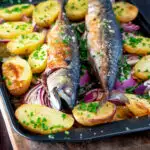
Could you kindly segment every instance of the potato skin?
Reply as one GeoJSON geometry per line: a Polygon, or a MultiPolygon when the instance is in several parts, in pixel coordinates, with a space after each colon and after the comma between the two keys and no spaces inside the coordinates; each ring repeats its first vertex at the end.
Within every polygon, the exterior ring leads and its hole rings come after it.
{"type": "Polygon", "coordinates": [[[150,38],[146,38],[142,36],[133,36],[135,37],[130,37],[126,39],[124,44],[123,47],[126,52],[133,54],[142,55],[146,55],[150,53],[150,38]]]}
{"type": "Polygon", "coordinates": [[[29,33],[25,35],[21,35],[19,36],[15,39],[11,41],[7,44],[7,48],[10,53],[16,55],[28,55],[33,52],[33,51],[44,43],[44,34],[35,32],[31,33],[29,33]]]}
{"type": "Polygon", "coordinates": [[[87,12],[88,6],[88,0],[79,0],[81,1],[77,0],[68,0],[68,1],[65,7],[67,17],[71,20],[74,21],[79,21],[84,20],[85,16],[87,12]]]}
{"type": "Polygon", "coordinates": [[[49,27],[57,18],[60,11],[60,3],[59,5],[58,1],[53,0],[49,0],[49,1],[42,2],[37,5],[33,12],[33,19],[36,24],[42,27],[49,27]]]}
{"type": "Polygon", "coordinates": [[[0,38],[3,39],[11,39],[15,38],[20,35],[23,34],[31,33],[33,30],[33,26],[29,23],[19,21],[17,22],[8,22],[1,24],[0,25],[0,38]]]}
{"type": "Polygon", "coordinates": [[[117,2],[113,4],[114,13],[115,13],[117,20],[123,23],[127,23],[134,20],[136,18],[138,14],[138,8],[135,6],[127,2],[117,2]]]}
{"type": "Polygon", "coordinates": [[[49,48],[45,43],[44,45],[40,47],[31,53],[29,57],[28,62],[31,67],[33,73],[40,73],[44,71],[47,65],[47,59],[48,55],[47,57],[47,52],[49,48]],[[35,56],[36,54],[36,58],[35,56]]]}
{"type": "Polygon", "coordinates": [[[15,57],[11,57],[3,63],[2,68],[3,77],[5,78],[5,82],[7,87],[9,91],[12,95],[17,96],[24,94],[28,89],[30,85],[32,78],[32,74],[31,69],[29,65],[26,60],[23,59],[17,56],[15,57]]]}
{"type": "Polygon", "coordinates": [[[144,116],[150,114],[150,105],[148,101],[146,99],[140,98],[133,94],[125,94],[126,98],[127,97],[129,101],[130,102],[125,105],[128,107],[128,108],[134,115],[139,117],[144,116]]]}
{"type": "MultiPolygon", "coordinates": [[[[107,103],[102,106],[101,106],[98,108],[96,113],[91,112],[83,110],[80,110],[80,105],[82,108],[81,104],[78,105],[74,107],[73,111],[72,112],[74,117],[77,122],[85,126],[92,126],[105,123],[110,122],[111,122],[116,111],[116,106],[113,104],[109,102],[107,102],[107,103]]],[[[98,102],[92,102],[93,104],[96,103],[100,103],[98,102]]],[[[92,104],[90,103],[86,103],[86,105],[92,104]]]]}
{"type": "Polygon", "coordinates": [[[74,119],[70,116],[72,115],[65,114],[60,111],[44,106],[33,104],[23,104],[15,111],[15,115],[20,124],[26,129],[34,133],[36,133],[44,135],[53,133],[62,132],[68,130],[72,127],[74,123],[74,119]],[[46,124],[44,125],[41,124],[46,124]],[[42,121],[43,120],[45,121],[42,121]],[[38,125],[35,125],[36,124],[38,125]]]}
{"type": "Polygon", "coordinates": [[[117,106],[116,112],[113,118],[112,123],[114,121],[118,121],[128,119],[134,116],[128,108],[127,106],[117,106]]]}
{"type": "Polygon", "coordinates": [[[34,9],[34,5],[26,4],[17,4],[19,5],[14,5],[0,10],[0,18],[4,19],[6,21],[20,21],[22,18],[24,14],[26,16],[29,17],[31,16],[34,9]]]}
{"type": "Polygon", "coordinates": [[[133,75],[137,78],[142,80],[146,80],[150,78],[150,55],[148,55],[144,57],[136,63],[133,69],[133,75]]]}

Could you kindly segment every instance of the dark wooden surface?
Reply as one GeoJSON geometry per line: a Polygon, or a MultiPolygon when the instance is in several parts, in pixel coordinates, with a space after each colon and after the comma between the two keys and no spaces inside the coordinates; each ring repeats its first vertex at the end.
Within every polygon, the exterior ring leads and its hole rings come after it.
{"type": "MultiPolygon", "coordinates": [[[[6,112],[4,104],[3,105],[1,98],[0,101],[0,106],[2,113],[7,129],[10,138],[12,143],[13,147],[14,150],[150,150],[150,131],[143,132],[139,133],[121,136],[114,137],[97,141],[93,141],[80,143],[52,143],[36,142],[28,140],[18,135],[11,127],[9,119],[6,112]]],[[[7,143],[5,144],[7,145],[3,144],[3,146],[2,148],[0,144],[0,150],[7,150],[11,149],[11,148],[8,137],[6,134],[2,134],[4,135],[1,135],[2,141],[1,143],[7,143]]],[[[5,129],[4,125],[3,127],[0,126],[2,129],[3,130],[5,129]]],[[[1,125],[2,123],[2,122],[0,123],[1,125]]]]}

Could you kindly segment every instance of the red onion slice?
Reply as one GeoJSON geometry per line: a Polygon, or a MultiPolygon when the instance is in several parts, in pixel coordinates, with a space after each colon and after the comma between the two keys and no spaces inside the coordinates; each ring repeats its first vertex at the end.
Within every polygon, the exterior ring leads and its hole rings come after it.
{"type": "Polygon", "coordinates": [[[146,86],[143,84],[140,85],[134,90],[135,94],[139,95],[143,95],[144,94],[147,87],[148,86],[146,86]]]}
{"type": "Polygon", "coordinates": [[[82,87],[89,83],[90,81],[90,77],[87,70],[84,70],[84,74],[80,77],[80,87],[82,87]]]}
{"type": "Polygon", "coordinates": [[[8,39],[0,39],[0,43],[7,43],[11,41],[8,39]]]}
{"type": "Polygon", "coordinates": [[[30,22],[31,20],[31,18],[30,18],[25,15],[22,16],[22,21],[26,22],[30,22]]]}
{"type": "Polygon", "coordinates": [[[121,24],[121,26],[125,32],[134,32],[139,30],[140,28],[141,27],[130,22],[129,23],[125,23],[121,24]]]}

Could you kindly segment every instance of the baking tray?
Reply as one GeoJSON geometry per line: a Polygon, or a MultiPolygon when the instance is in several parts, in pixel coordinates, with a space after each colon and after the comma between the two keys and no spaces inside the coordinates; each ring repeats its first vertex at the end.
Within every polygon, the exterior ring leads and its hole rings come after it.
{"type": "MultiPolygon", "coordinates": [[[[132,133],[141,131],[150,130],[150,118],[148,117],[143,117],[126,120],[115,122],[104,124],[92,127],[76,128],[71,129],[69,132],[71,134],[67,135],[63,132],[61,133],[57,133],[53,135],[37,135],[29,132],[23,129],[19,123],[17,121],[14,114],[14,108],[11,102],[11,97],[8,92],[2,80],[2,77],[0,73],[0,94],[4,103],[13,128],[17,133],[26,138],[32,140],[37,141],[41,141],[60,142],[79,142],[93,140],[98,140],[104,138],[120,135],[132,133]]],[[[2,1],[1,6],[7,6],[12,4],[10,3],[3,3],[2,1]]],[[[37,3],[41,1],[39,0],[35,0],[35,1],[31,3],[37,3]]],[[[22,2],[26,2],[28,1],[24,1],[22,2]]]]}

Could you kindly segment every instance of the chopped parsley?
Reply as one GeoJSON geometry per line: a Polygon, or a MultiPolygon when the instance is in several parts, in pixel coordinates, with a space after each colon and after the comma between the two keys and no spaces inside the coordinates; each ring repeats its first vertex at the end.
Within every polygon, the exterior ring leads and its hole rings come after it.
{"type": "Polygon", "coordinates": [[[137,37],[139,38],[133,37],[129,37],[129,40],[128,38],[126,42],[131,46],[131,47],[136,48],[138,44],[142,42],[143,40],[144,39],[137,37]]]}
{"type": "Polygon", "coordinates": [[[67,117],[66,114],[63,113],[62,116],[63,120],[64,119],[67,117]]]}

